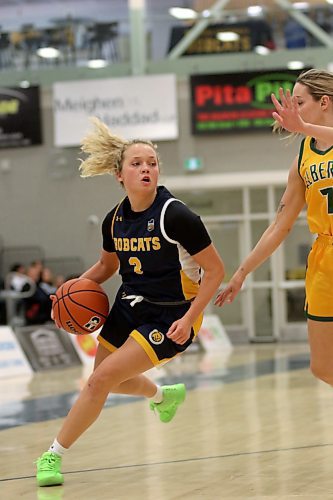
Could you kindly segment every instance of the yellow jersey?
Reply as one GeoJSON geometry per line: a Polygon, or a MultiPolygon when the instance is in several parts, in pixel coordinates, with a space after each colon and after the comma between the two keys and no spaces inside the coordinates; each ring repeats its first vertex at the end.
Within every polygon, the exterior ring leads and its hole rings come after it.
{"type": "Polygon", "coordinates": [[[333,236],[333,144],[327,151],[321,151],[315,148],[315,138],[307,137],[301,142],[298,164],[298,170],[300,175],[304,182],[306,189],[305,194],[305,198],[307,205],[307,217],[309,230],[313,233],[328,235],[333,236]]]}

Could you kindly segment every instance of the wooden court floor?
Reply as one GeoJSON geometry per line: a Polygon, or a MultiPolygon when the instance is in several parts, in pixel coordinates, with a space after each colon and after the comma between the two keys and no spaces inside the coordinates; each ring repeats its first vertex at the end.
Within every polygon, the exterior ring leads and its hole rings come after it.
{"type": "Polygon", "coordinates": [[[111,395],[99,419],[65,456],[63,462],[65,484],[59,487],[36,488],[33,462],[52,442],[67,411],[87,375],[87,370],[77,369],[36,374],[29,380],[0,380],[0,500],[28,499],[47,500],[162,500],[195,499],[226,500],[238,499],[283,500],[333,500],[333,389],[314,379],[308,370],[309,353],[307,344],[252,344],[235,347],[230,356],[217,352],[213,354],[189,353],[158,370],[152,370],[149,375],[163,383],[185,382],[188,389],[186,401],[171,424],[162,424],[149,409],[146,400],[111,395]]]}

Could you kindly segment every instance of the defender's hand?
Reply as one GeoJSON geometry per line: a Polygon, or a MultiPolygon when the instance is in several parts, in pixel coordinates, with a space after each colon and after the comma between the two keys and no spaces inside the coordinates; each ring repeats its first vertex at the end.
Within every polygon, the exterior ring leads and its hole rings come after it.
{"type": "Polygon", "coordinates": [[[299,106],[296,97],[292,97],[289,89],[288,88],[285,95],[281,87],[279,90],[280,103],[273,93],[271,95],[271,99],[275,107],[276,111],[272,113],[273,118],[286,130],[292,133],[302,133],[304,129],[305,123],[300,116],[299,111],[299,106]]]}
{"type": "Polygon", "coordinates": [[[237,295],[241,289],[243,282],[242,280],[232,279],[231,280],[226,287],[221,291],[219,293],[214,303],[216,305],[220,307],[224,305],[226,303],[232,303],[237,295]]]}

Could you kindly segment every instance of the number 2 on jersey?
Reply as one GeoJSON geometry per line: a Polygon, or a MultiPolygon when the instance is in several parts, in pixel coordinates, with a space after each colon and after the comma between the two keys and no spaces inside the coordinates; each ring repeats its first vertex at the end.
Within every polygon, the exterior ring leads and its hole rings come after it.
{"type": "Polygon", "coordinates": [[[136,257],[130,257],[129,260],[129,264],[132,266],[134,266],[134,272],[137,274],[143,274],[141,261],[136,257]]]}

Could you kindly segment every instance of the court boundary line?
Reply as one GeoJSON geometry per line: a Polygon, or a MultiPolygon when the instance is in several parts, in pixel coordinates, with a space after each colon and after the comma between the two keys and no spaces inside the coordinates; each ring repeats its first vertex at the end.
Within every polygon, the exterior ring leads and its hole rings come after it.
{"type": "MultiPolygon", "coordinates": [[[[194,462],[238,457],[264,454],[285,452],[294,451],[298,451],[317,448],[329,447],[333,447],[333,443],[323,443],[321,444],[307,445],[288,448],[281,448],[264,450],[233,453],[201,457],[196,457],[173,460],[169,460],[157,462],[122,465],[76,470],[63,472],[64,475],[76,474],[94,472],[118,470],[125,469],[149,467],[155,466],[194,462]]],[[[0,483],[35,478],[35,475],[31,475],[27,476],[22,476],[0,479],[0,483]]]]}

